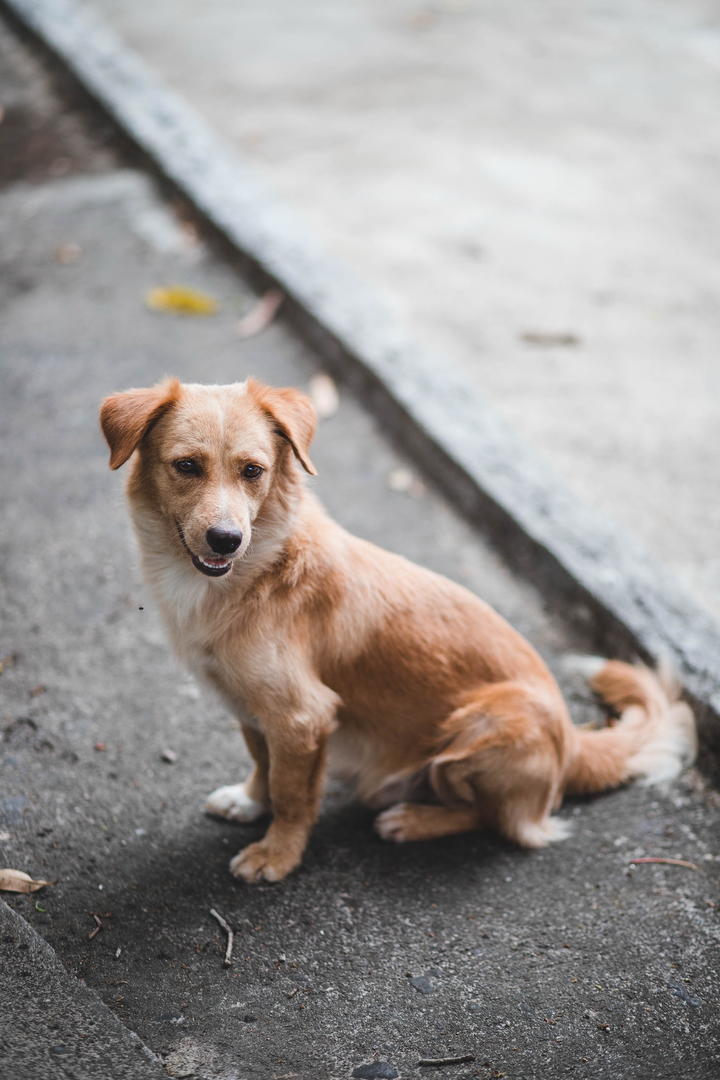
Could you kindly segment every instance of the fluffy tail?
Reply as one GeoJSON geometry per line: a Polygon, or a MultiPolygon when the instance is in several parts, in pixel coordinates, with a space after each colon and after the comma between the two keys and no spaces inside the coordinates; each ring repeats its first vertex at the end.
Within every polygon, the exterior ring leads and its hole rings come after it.
{"type": "Polygon", "coordinates": [[[595,793],[636,778],[645,784],[658,784],[672,779],[695,759],[697,740],[694,717],[688,705],[679,700],[679,688],[668,667],[662,665],[655,671],[644,666],[584,657],[581,667],[590,677],[590,684],[603,699],[621,714],[615,726],[599,730],[577,729],[577,744],[567,772],[565,790],[569,793],[595,793]]]}

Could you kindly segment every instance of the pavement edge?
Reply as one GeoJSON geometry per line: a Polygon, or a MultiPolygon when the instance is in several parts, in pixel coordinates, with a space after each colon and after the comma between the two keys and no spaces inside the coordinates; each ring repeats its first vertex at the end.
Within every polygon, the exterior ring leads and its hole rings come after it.
{"type": "Polygon", "coordinates": [[[286,294],[285,314],[321,354],[324,365],[363,397],[398,442],[472,523],[484,530],[510,563],[536,582],[561,615],[582,625],[605,654],[670,659],[679,672],[698,718],[705,770],[716,773],[720,756],[720,626],[673,586],[633,542],[567,493],[545,464],[502,421],[487,403],[454,378],[446,358],[430,356],[410,340],[348,270],[324,256],[284,206],[275,203],[257,182],[250,169],[214,133],[186,102],[160,83],[140,59],[91,11],[72,0],[0,0],[0,8],[40,42],[143,152],[156,171],[185,197],[263,283],[274,283],[286,294]]]}
{"type": "Polygon", "coordinates": [[[0,965],[0,994],[3,1004],[3,1022],[0,1034],[0,1067],[4,1060],[14,1080],[34,1080],[41,1076],[76,1077],[79,1063],[85,1080],[148,1080],[167,1076],[162,1064],[138,1036],[127,1028],[96,994],[67,971],[49,944],[34,930],[23,916],[0,899],[0,934],[3,944],[3,961],[0,965]]]}

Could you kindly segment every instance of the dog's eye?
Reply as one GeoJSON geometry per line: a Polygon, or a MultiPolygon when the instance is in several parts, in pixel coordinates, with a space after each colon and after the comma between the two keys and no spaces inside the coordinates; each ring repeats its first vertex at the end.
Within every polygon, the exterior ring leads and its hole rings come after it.
{"type": "Polygon", "coordinates": [[[198,462],[193,459],[181,459],[174,462],[175,469],[180,473],[186,475],[200,475],[201,470],[198,462]]]}
{"type": "Polygon", "coordinates": [[[263,473],[264,469],[259,465],[250,462],[243,467],[241,474],[244,478],[253,480],[258,478],[263,473]]]}

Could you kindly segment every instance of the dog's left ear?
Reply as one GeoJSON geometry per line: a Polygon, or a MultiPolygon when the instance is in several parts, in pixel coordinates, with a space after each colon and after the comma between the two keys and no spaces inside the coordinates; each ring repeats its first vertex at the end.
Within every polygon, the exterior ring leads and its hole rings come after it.
{"type": "Polygon", "coordinates": [[[139,389],[132,389],[109,396],[102,401],[100,411],[100,423],[111,452],[109,464],[111,469],[115,470],[125,463],[135,450],[150,427],[180,396],[180,382],[176,379],[168,379],[154,387],[139,389]]]}
{"type": "Polygon", "coordinates": [[[247,380],[247,391],[274,423],[276,432],[289,443],[295,456],[305,470],[311,475],[318,474],[308,453],[317,425],[317,417],[313,404],[307,396],[299,391],[291,388],[278,388],[267,386],[251,378],[247,380]]]}

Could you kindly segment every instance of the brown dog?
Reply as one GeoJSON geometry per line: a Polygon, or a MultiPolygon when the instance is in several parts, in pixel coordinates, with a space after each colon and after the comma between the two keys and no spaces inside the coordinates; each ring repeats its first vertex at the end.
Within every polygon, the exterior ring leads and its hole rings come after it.
{"type": "Polygon", "coordinates": [[[403,842],[491,826],[524,847],[539,847],[566,836],[566,824],[551,816],[566,792],[596,792],[637,777],[653,783],[674,776],[695,752],[694,718],[668,682],[648,670],[616,662],[594,661],[593,686],[622,713],[618,725],[598,731],[574,728],[556,682],[531,646],[488,606],[460,586],[344,532],[305,489],[301,469],[315,473],[308,455],[316,421],[310,400],[293,389],[275,389],[251,380],[227,386],[182,385],[176,380],[112,395],[102,403],[101,420],[115,470],[137,452],[127,488],[144,567],[177,651],[195,673],[215,687],[238,717],[256,768],[246,783],[220,788],[208,797],[207,810],[232,820],[249,821],[271,811],[273,820],[264,838],[241,851],[230,863],[232,873],[250,882],[280,880],[299,864],[320,805],[326,761],[355,781],[359,797],[380,809],[376,828],[383,838],[403,842]]]}

